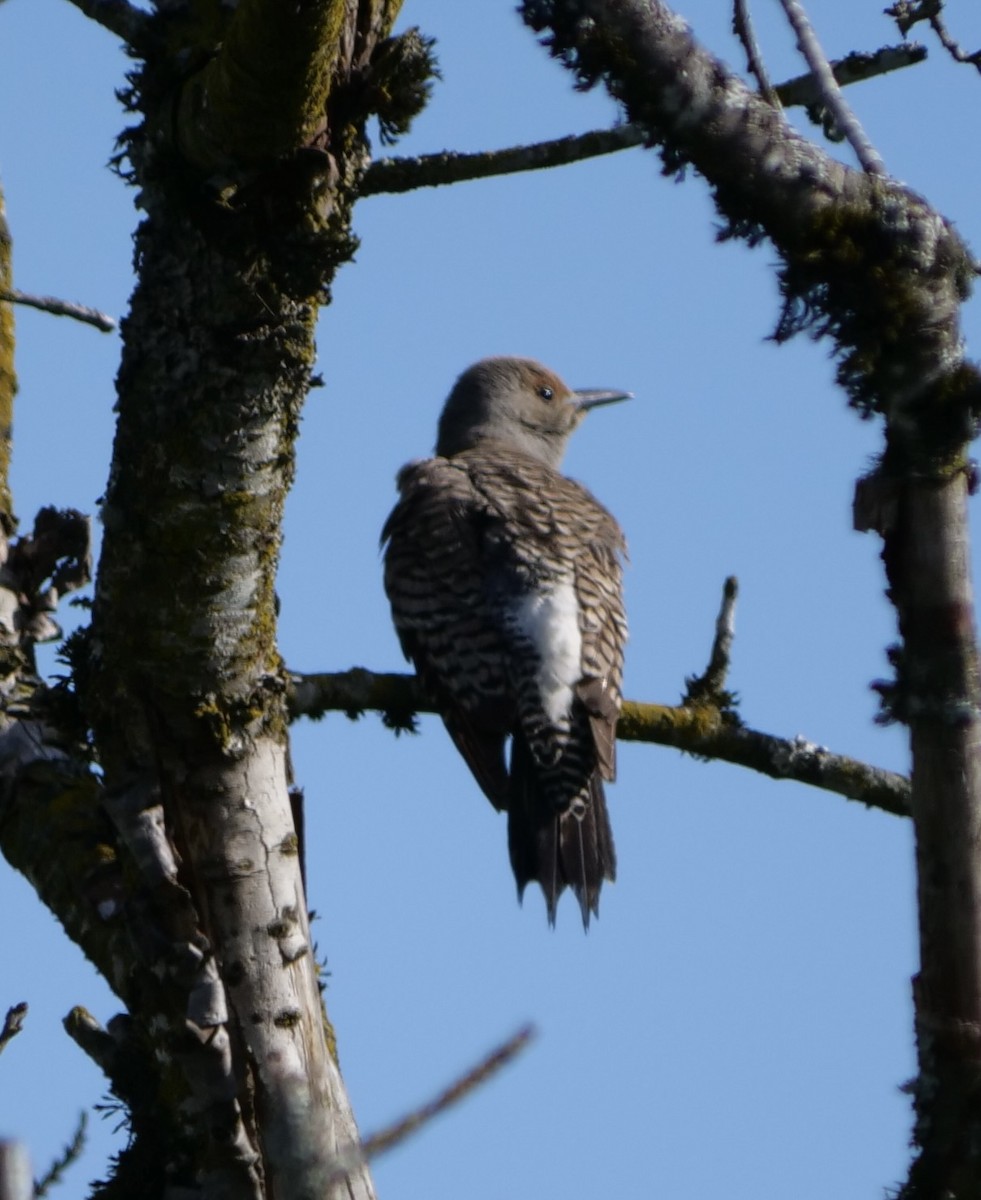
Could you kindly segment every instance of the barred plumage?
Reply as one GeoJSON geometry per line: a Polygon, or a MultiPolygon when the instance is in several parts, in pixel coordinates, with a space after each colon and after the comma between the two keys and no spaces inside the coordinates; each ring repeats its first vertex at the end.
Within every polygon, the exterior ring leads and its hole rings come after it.
{"type": "Polygon", "coordinates": [[[490,802],[509,813],[509,850],[520,895],[531,880],[541,883],[552,923],[559,894],[570,885],[579,899],[584,925],[597,910],[601,881],[615,878],[615,856],[602,782],[615,776],[615,730],[621,702],[622,663],[626,629],[621,586],[622,533],[614,519],[585,488],[557,472],[567,438],[588,408],[626,396],[615,392],[572,393],[554,374],[527,359],[489,359],[475,365],[456,384],[441,418],[437,457],[403,467],[398,479],[400,499],[385,525],[385,584],[402,648],[438,704],[449,733],[490,802]],[[512,742],[509,765],[504,754],[509,736],[512,742]]]}

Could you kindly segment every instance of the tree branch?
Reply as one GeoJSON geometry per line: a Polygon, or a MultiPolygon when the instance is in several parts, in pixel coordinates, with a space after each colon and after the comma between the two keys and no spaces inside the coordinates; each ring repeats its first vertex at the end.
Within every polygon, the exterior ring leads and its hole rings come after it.
{"type": "Polygon", "coordinates": [[[151,24],[151,18],[149,14],[134,7],[125,0],[70,0],[80,11],[119,37],[133,50],[140,51],[147,46],[151,24]]]}
{"type": "Polygon", "coordinates": [[[838,380],[855,407],[885,416],[885,450],[858,506],[864,524],[880,532],[889,590],[902,637],[888,711],[909,726],[912,763],[910,801],[916,839],[920,962],[914,993],[920,1075],[914,1088],[917,1156],[904,1196],[977,1196],[981,1179],[981,1112],[975,1104],[981,1048],[981,866],[975,839],[981,823],[981,682],[969,556],[967,501],[972,473],[968,454],[981,414],[981,380],[976,366],[965,362],[959,311],[973,284],[975,261],[951,225],[919,196],[874,169],[862,174],[845,167],[794,132],[783,118],[695,42],[689,30],[662,0],[524,0],[521,13],[586,87],[601,81],[660,147],[669,169],[693,165],[707,177],[730,236],[771,240],[782,259],[780,279],[785,305],[776,333],[778,341],[804,329],[832,338],[839,361],[838,380]]]}
{"type": "Polygon", "coordinates": [[[6,1047],[21,1031],[28,1012],[28,1006],[24,1001],[8,1008],[0,1034],[0,1054],[6,1047]]]}
{"type": "Polygon", "coordinates": [[[733,575],[725,580],[722,602],[717,619],[709,663],[702,675],[688,679],[683,704],[688,707],[709,703],[727,712],[733,708],[733,697],[725,689],[735,631],[735,607],[738,594],[738,581],[733,575]]]}
{"type": "Polygon", "coordinates": [[[525,1026],[493,1050],[435,1097],[386,1128],[366,1138],[361,1145],[352,1147],[346,1155],[342,1155],[330,1182],[336,1182],[354,1167],[394,1148],[418,1132],[421,1128],[465,1098],[511,1062],[528,1046],[536,1031],[530,1026],[525,1026]]]}
{"type": "MultiPolygon", "coordinates": [[[[831,63],[834,78],[841,87],[847,86],[920,63],[928,57],[926,47],[917,43],[904,43],[885,47],[870,53],[854,52],[831,63]]],[[[810,106],[820,102],[822,97],[817,80],[813,74],[807,73],[776,86],[777,97],[785,107],[810,106]]]]}
{"type": "Polygon", "coordinates": [[[734,33],[743,45],[747,58],[747,68],[756,80],[762,97],[769,103],[778,107],[781,101],[768,76],[763,58],[755,34],[749,9],[748,0],[734,0],[732,28],[734,33]]]}
{"type": "MultiPolygon", "coordinates": [[[[700,757],[716,758],[766,774],[772,778],[797,780],[896,815],[908,815],[910,786],[906,777],[831,752],[800,737],[782,738],[742,726],[734,715],[710,704],[672,706],[625,701],[617,731],[619,739],[670,746],[700,757]]],[[[361,667],[338,673],[292,675],[289,699],[292,716],[318,719],[331,710],[342,712],[352,719],[369,710],[380,712],[385,723],[398,731],[414,729],[414,714],[438,712],[415,676],[395,673],[376,674],[361,667]]]]}
{"type": "Polygon", "coordinates": [[[593,131],[534,144],[474,153],[458,153],[449,151],[417,157],[397,157],[376,160],[369,166],[362,179],[360,196],[384,193],[400,193],[422,187],[434,187],[466,181],[564,165],[643,144],[645,134],[631,125],[623,125],[607,130],[593,131]]]}
{"type": "Polygon", "coordinates": [[[965,51],[960,44],[948,31],[942,17],[943,0],[899,0],[884,12],[894,18],[904,37],[912,26],[921,21],[927,21],[943,47],[955,61],[973,66],[981,73],[981,50],[973,52],[965,51]]]}
{"type": "MultiPolygon", "coordinates": [[[[402,193],[424,187],[438,187],[467,181],[566,165],[642,145],[650,138],[642,129],[627,123],[607,130],[592,131],[543,142],[474,153],[442,152],[414,157],[391,157],[374,160],[364,173],[359,190],[361,196],[402,193]]],[[[904,45],[880,48],[871,54],[855,53],[830,64],[834,77],[842,87],[918,63],[927,56],[924,46],[904,45]]],[[[776,100],[785,106],[812,106],[823,101],[823,92],[814,75],[807,74],[778,85],[773,89],[776,100]]]]}
{"type": "Polygon", "coordinates": [[[33,308],[58,316],[66,316],[91,325],[103,332],[114,332],[117,327],[117,321],[112,317],[94,308],[74,302],[66,301],[50,296],[41,296],[25,293],[16,288],[0,289],[0,300],[33,308]]]}
{"type": "Polygon", "coordinates": [[[75,1130],[70,1141],[63,1147],[62,1151],[52,1162],[45,1173],[36,1181],[34,1189],[34,1200],[40,1200],[48,1194],[52,1187],[62,1182],[65,1173],[80,1157],[86,1145],[87,1112],[84,1110],[80,1113],[75,1130]]]}
{"type": "Polygon", "coordinates": [[[864,170],[869,174],[882,175],[886,174],[884,163],[865,133],[857,117],[846,102],[829,63],[802,6],[795,0],[780,0],[797,38],[798,47],[806,60],[824,103],[832,115],[836,127],[849,142],[864,170]]]}

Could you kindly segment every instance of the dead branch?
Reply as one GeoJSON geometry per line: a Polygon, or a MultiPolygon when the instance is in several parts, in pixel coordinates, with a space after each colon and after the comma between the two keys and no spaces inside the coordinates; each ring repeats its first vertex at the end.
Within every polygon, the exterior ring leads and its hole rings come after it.
{"type": "MultiPolygon", "coordinates": [[[[424,187],[435,187],[467,181],[565,165],[645,144],[646,135],[629,123],[606,130],[593,131],[534,144],[473,153],[442,152],[414,157],[394,157],[378,159],[367,168],[360,187],[360,196],[402,193],[424,187]]],[[[926,57],[926,49],[916,44],[885,47],[872,53],[854,53],[830,64],[832,75],[840,86],[849,85],[918,63],[926,57]]],[[[807,74],[787,81],[771,89],[778,106],[810,106],[824,102],[824,91],[814,74],[807,74]]],[[[751,62],[750,69],[760,78],[751,62]]],[[[759,59],[758,70],[764,70],[759,59]]]]}
{"type": "Polygon", "coordinates": [[[16,289],[0,291],[0,300],[33,308],[58,316],[67,316],[79,321],[93,326],[103,332],[114,332],[117,327],[117,321],[112,317],[92,307],[54,297],[29,294],[16,289]]]}
{"type": "Polygon", "coordinates": [[[885,10],[886,14],[893,17],[900,31],[904,36],[912,26],[921,21],[926,21],[934,32],[943,47],[955,61],[973,66],[981,73],[981,50],[971,52],[965,51],[957,40],[949,33],[942,16],[943,0],[900,0],[885,10]]]}
{"type": "Polygon", "coordinates": [[[0,1054],[9,1043],[21,1031],[28,1012],[28,1006],[25,1002],[21,1002],[8,1009],[0,1034],[0,1054]]]}
{"type": "Polygon", "coordinates": [[[732,28],[734,33],[742,44],[747,56],[747,68],[757,81],[761,95],[769,103],[776,107],[780,107],[780,99],[767,74],[762,54],[755,35],[747,0],[734,0],[732,28]]]}
{"type": "Polygon", "coordinates": [[[798,47],[806,60],[820,92],[822,101],[833,117],[835,126],[850,144],[866,174],[886,175],[884,163],[865,133],[857,117],[845,100],[830,65],[802,6],[795,0],[780,0],[796,36],[798,47]]]}
{"type": "MultiPolygon", "coordinates": [[[[700,757],[716,758],[760,772],[772,778],[797,780],[899,816],[909,814],[909,782],[904,776],[836,754],[801,737],[783,738],[742,726],[737,717],[712,705],[675,706],[625,701],[617,731],[619,739],[674,747],[700,757]]],[[[431,700],[424,695],[416,676],[391,673],[377,674],[360,667],[344,672],[292,676],[290,695],[291,716],[319,718],[329,711],[339,711],[353,718],[365,711],[378,711],[395,730],[412,730],[415,714],[437,712],[431,700]]]]}
{"type": "Polygon", "coordinates": [[[536,1032],[531,1025],[522,1028],[492,1051],[432,1099],[389,1126],[368,1138],[341,1157],[330,1184],[340,1181],[356,1166],[396,1147],[415,1134],[425,1125],[461,1101],[486,1082],[527,1047],[536,1032]]]}

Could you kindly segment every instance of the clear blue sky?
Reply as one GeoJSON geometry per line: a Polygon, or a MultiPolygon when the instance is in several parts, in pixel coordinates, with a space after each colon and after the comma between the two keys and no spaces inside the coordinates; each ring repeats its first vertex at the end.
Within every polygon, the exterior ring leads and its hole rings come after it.
{"type": "MultiPolygon", "coordinates": [[[[381,1196],[526,1200],[653,1196],[860,1200],[904,1176],[911,1114],[899,1086],[914,1073],[910,994],[916,947],[911,841],[907,825],[830,795],[653,747],[622,746],[619,782],[609,792],[621,872],[587,937],[568,897],[551,932],[537,893],[516,905],[502,819],[490,809],[433,717],[415,738],[395,738],[371,715],[354,724],[339,716],[295,729],[296,772],[307,793],[310,897],[344,1072],[363,1131],[373,1131],[423,1100],[525,1020],[541,1035],[516,1066],[375,1168],[381,1196]]],[[[626,692],[633,698],[672,703],[706,661],[723,578],[734,572],[742,583],[731,679],[747,723],[905,771],[904,735],[876,727],[870,681],[887,672],[884,648],[896,637],[874,538],[850,532],[852,485],[878,446],[879,429],[846,410],[825,345],[767,342],[778,312],[772,250],[714,243],[716,220],[702,180],[666,181],[654,155],[639,150],[570,168],[362,202],[356,214],[358,261],[342,271],[319,327],[319,368],[327,382],[307,406],[280,581],[283,651],[294,670],[402,666],[382,590],[377,540],[401,462],[430,452],[440,402],[460,369],[492,352],[538,356],[575,385],[628,387],[637,400],[590,416],[566,463],[620,518],[631,544],[626,692]]],[[[0,157],[19,286],[124,313],[131,286],[132,193],[104,167],[125,119],[114,97],[128,64],[111,37],[63,0],[7,0],[0,9],[0,157]]],[[[0,862],[0,1008],[27,999],[28,1027],[0,1059],[0,1134],[25,1138],[40,1170],[105,1090],[100,1076],[62,1032],[59,1020],[76,1003],[107,1021],[119,1007],[25,884],[0,862]]],[[[407,0],[403,18],[437,37],[445,80],[399,153],[499,147],[609,124],[617,114],[604,95],[581,96],[520,23],[510,3],[407,0]]],[[[117,337],[20,309],[14,491],[23,522],[47,502],[94,511],[109,462],[117,337]]],[[[981,77],[932,48],[928,64],[848,92],[890,170],[929,198],[981,246],[976,125],[981,77]]],[[[812,0],[808,8],[830,55],[897,40],[878,3],[812,0]]],[[[741,67],[727,3],[693,0],[679,6],[705,43],[741,67]]],[[[760,1],[756,19],[774,79],[803,71],[776,4],[760,1]]],[[[60,1194],[80,1196],[121,1136],[96,1116],[89,1151],[60,1194]]],[[[952,0],[948,19],[971,49],[981,42],[981,13],[965,0],[952,0]]],[[[979,340],[977,305],[966,310],[968,344],[979,340]]]]}

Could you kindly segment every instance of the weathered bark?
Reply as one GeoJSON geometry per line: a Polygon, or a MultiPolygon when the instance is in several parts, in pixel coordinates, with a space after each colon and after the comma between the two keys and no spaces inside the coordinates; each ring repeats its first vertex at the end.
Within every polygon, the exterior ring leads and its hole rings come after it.
{"type": "MultiPolygon", "coordinates": [[[[76,683],[106,784],[89,802],[112,820],[113,896],[97,910],[107,921],[78,930],[128,1009],[127,1018],[103,1032],[83,1013],[71,1017],[69,1031],[104,1067],[130,1109],[134,1136],[105,1192],[233,1197],[373,1196],[371,1180],[355,1151],[357,1131],[337,1065],[319,989],[290,800],[285,678],[276,646],[274,580],[300,408],[310,383],[315,317],[337,267],[351,255],[350,210],[368,155],[363,126],[371,109],[376,52],[399,8],[395,0],[313,0],[285,7],[276,0],[247,0],[235,7],[161,5],[162,12],[138,25],[143,59],[128,100],[141,119],[125,146],[145,217],[137,235],[138,282],[125,323],[113,463],[103,509],[105,533],[91,631],[73,650],[76,683]]],[[[429,59],[417,43],[401,59],[388,42],[384,61],[412,59],[413,96],[392,120],[404,123],[424,97],[429,59]]],[[[37,874],[34,845],[18,865],[37,874]]]]}
{"type": "Polygon", "coordinates": [[[981,1196],[981,1165],[978,1144],[981,1119],[981,876],[978,849],[981,839],[981,698],[967,526],[968,477],[964,471],[904,477],[890,515],[883,518],[884,558],[903,639],[896,688],[886,699],[909,727],[912,756],[912,798],[916,837],[921,972],[913,983],[920,1072],[915,1093],[917,1116],[916,1141],[923,1151],[912,1169],[909,1196],[981,1196]]]}
{"type": "Polygon", "coordinates": [[[839,380],[855,406],[885,418],[886,446],[879,468],[859,489],[856,523],[882,533],[887,572],[902,638],[896,685],[886,690],[887,714],[909,724],[919,886],[921,970],[915,989],[919,1059],[916,1140],[919,1150],[907,1190],[908,1196],[981,1196],[981,877],[981,764],[978,753],[981,700],[967,546],[968,447],[981,407],[978,373],[964,363],[958,311],[969,291],[974,263],[952,228],[926,202],[892,180],[848,170],[791,130],[776,112],[696,44],[686,25],[659,0],[525,0],[521,11],[532,28],[548,31],[546,44],[588,85],[602,81],[661,150],[669,170],[692,164],[709,180],[730,236],[769,237],[783,259],[781,278],[785,301],[778,338],[806,328],[832,336],[839,356],[839,380]]]}

